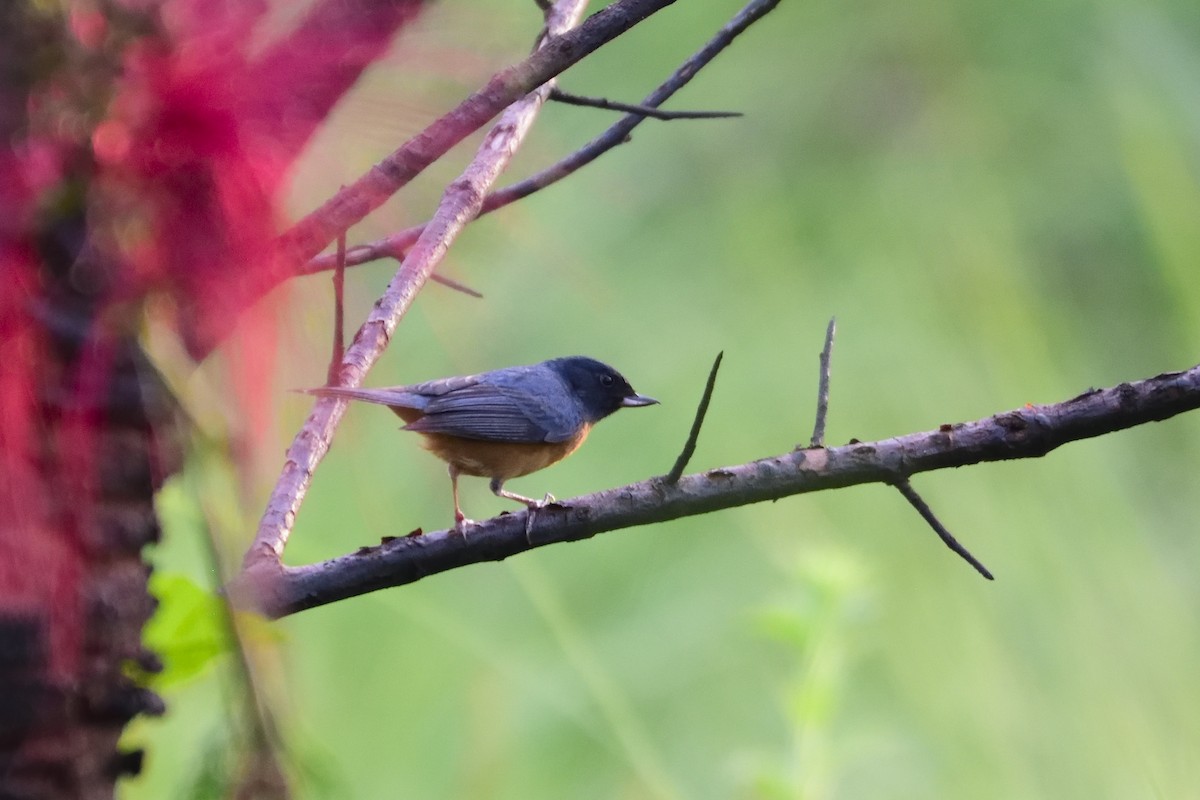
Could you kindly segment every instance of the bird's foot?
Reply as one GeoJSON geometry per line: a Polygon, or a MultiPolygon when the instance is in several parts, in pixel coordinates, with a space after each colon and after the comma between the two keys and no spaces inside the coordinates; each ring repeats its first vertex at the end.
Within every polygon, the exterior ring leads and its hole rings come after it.
{"type": "Polygon", "coordinates": [[[533,542],[531,537],[533,525],[536,517],[536,512],[541,510],[557,502],[555,497],[547,492],[542,500],[526,499],[528,511],[525,528],[526,541],[532,546],[533,542]]]}
{"type": "Polygon", "coordinates": [[[455,516],[454,530],[466,539],[469,528],[479,525],[477,522],[466,517],[460,513],[455,516]]]}
{"type": "Polygon", "coordinates": [[[547,492],[542,500],[526,498],[526,504],[530,511],[535,511],[543,509],[557,502],[555,496],[547,492]]]}

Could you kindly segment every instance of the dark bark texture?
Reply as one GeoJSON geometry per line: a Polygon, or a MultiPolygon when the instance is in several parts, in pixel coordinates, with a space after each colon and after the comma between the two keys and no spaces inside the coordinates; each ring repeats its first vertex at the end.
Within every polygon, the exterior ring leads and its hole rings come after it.
{"type": "Polygon", "coordinates": [[[67,181],[55,182],[52,192],[41,191],[18,170],[31,88],[64,59],[62,27],[27,3],[5,3],[0,15],[0,182],[0,271],[5,285],[0,296],[0,799],[111,798],[117,777],[140,769],[141,752],[120,752],[117,739],[132,716],[162,711],[161,701],[129,676],[157,669],[157,658],[141,646],[141,629],[155,605],[146,588],[149,569],[140,555],[144,545],[160,536],[152,493],[180,461],[169,432],[176,414],[169,394],[139,348],[135,337],[137,309],[116,303],[112,267],[90,252],[88,216],[85,208],[86,150],[67,181]]]}

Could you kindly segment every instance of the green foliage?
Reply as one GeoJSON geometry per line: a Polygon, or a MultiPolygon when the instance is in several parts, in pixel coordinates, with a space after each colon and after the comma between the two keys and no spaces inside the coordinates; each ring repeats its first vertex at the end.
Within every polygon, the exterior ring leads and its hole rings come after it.
{"type": "Polygon", "coordinates": [[[158,573],[151,577],[151,591],[159,601],[158,609],[144,630],[145,644],[159,654],[165,665],[164,671],[151,677],[151,683],[160,690],[199,675],[219,656],[229,652],[232,647],[223,600],[198,586],[185,575],[158,573]]]}
{"type": "Polygon", "coordinates": [[[845,552],[829,548],[806,553],[798,559],[787,597],[764,608],[756,620],[759,632],[779,645],[791,666],[782,683],[779,701],[789,727],[790,748],[775,757],[761,757],[751,780],[749,796],[766,800],[778,798],[802,798],[809,800],[833,796],[830,786],[838,771],[838,717],[843,713],[844,695],[852,687],[855,676],[855,642],[862,632],[861,624],[871,609],[869,582],[861,565],[845,552]]]}

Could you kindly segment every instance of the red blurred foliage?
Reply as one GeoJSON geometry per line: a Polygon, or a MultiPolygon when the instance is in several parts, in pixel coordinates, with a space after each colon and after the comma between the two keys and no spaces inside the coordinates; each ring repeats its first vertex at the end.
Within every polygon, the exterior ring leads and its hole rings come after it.
{"type": "Polygon", "coordinates": [[[204,356],[227,332],[244,308],[291,275],[296,265],[284,261],[272,246],[279,231],[278,194],[296,157],[336,103],[368,66],[382,55],[396,30],[415,15],[419,1],[320,0],[293,32],[253,56],[255,24],[263,9],[257,4],[216,3],[205,0],[180,0],[169,5],[178,29],[171,36],[143,42],[126,53],[119,90],[107,119],[96,128],[93,141],[107,200],[128,211],[115,235],[142,292],[147,285],[162,287],[177,301],[180,329],[194,355],[204,356]]]}
{"type": "MultiPolygon", "coordinates": [[[[275,243],[281,231],[280,195],[295,159],[337,102],[420,8],[418,0],[316,0],[297,28],[263,42],[267,4],[245,0],[71,0],[60,5],[17,0],[0,5],[0,369],[0,649],[6,657],[0,673],[0,742],[7,752],[11,737],[51,709],[49,727],[28,737],[62,736],[60,758],[77,774],[111,775],[107,751],[93,768],[72,749],[101,740],[71,735],[66,716],[78,712],[105,729],[104,746],[114,747],[123,721],[149,704],[131,691],[121,665],[139,657],[138,633],[150,607],[139,549],[157,535],[151,493],[178,461],[156,431],[171,415],[137,345],[143,299],[152,293],[170,298],[180,334],[195,357],[203,357],[227,335],[245,309],[296,269],[279,256],[275,243]]],[[[270,331],[259,331],[253,343],[267,359],[276,345],[270,331]]],[[[241,378],[266,381],[265,371],[242,370],[241,378]]]]}
{"type": "MultiPolygon", "coordinates": [[[[38,401],[49,391],[103,392],[103,380],[82,380],[97,364],[55,364],[45,339],[43,315],[78,314],[75,324],[96,328],[82,336],[96,342],[136,334],[139,300],[156,291],[172,299],[180,332],[194,356],[204,357],[231,329],[245,308],[290,276],[295,266],[280,258],[274,245],[280,231],[279,196],[293,162],[341,96],[385,51],[398,29],[413,18],[422,4],[416,0],[317,0],[297,27],[263,47],[259,30],[268,10],[265,3],[186,0],[101,4],[79,1],[69,4],[59,30],[41,40],[18,40],[9,55],[28,58],[51,49],[53,70],[26,74],[28,85],[0,87],[1,120],[8,120],[0,162],[0,271],[6,283],[0,306],[0,461],[5,528],[40,517],[46,429],[38,401]],[[62,234],[59,204],[78,203],[83,228],[78,237],[62,234]],[[64,241],[56,264],[41,243],[49,237],[64,241]],[[50,200],[56,195],[80,194],[78,201],[50,200]]],[[[12,551],[23,538],[8,534],[0,575],[14,579],[31,560],[12,551]]],[[[83,439],[54,448],[62,453],[91,453],[94,449],[83,439]]],[[[253,338],[268,359],[275,343],[268,330],[253,338]]],[[[24,13],[44,24],[48,19],[31,5],[24,13]]],[[[266,380],[262,371],[241,370],[242,378],[266,380]]],[[[77,436],[88,436],[87,425],[71,425],[77,436]]],[[[95,482],[70,480],[72,491],[95,482]]],[[[261,394],[240,386],[243,397],[261,394]]],[[[77,397],[84,407],[96,398],[77,397]]]]}

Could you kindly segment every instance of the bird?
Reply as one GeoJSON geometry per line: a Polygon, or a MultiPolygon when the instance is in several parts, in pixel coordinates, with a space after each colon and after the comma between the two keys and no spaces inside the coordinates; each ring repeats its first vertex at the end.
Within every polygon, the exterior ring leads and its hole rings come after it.
{"type": "Polygon", "coordinates": [[[387,406],[406,423],[401,429],[421,434],[423,447],[447,464],[452,486],[455,527],[460,533],[473,523],[462,512],[458,494],[458,477],[464,475],[488,478],[494,495],[525,504],[530,510],[541,509],[555,498],[549,494],[539,501],[503,489],[506,481],[543,469],[562,460],[580,447],[595,424],[621,408],[655,405],[659,401],[636,392],[615,368],[587,356],[571,356],[465,376],[451,377],[410,385],[377,388],[319,387],[300,391],[316,396],[363,401],[387,406]]]}

